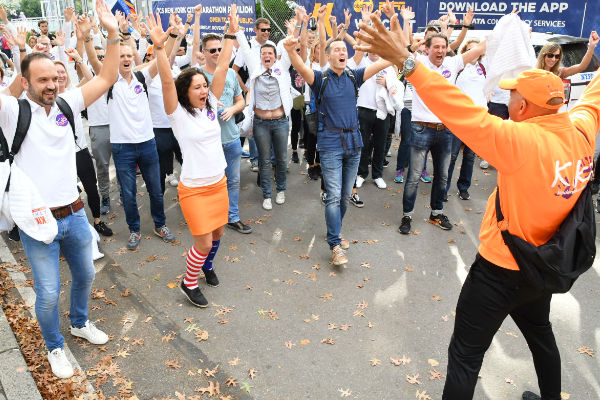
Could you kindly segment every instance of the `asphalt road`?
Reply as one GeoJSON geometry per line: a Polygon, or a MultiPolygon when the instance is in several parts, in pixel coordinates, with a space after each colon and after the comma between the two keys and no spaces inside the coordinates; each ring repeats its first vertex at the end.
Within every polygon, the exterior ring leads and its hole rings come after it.
{"type": "MultiPolygon", "coordinates": [[[[455,227],[446,232],[426,222],[431,185],[420,183],[412,234],[404,237],[397,232],[401,217],[402,185],[393,183],[395,158],[389,158],[391,166],[383,173],[389,189],[380,191],[369,178],[358,192],[367,205],[362,210],[351,206],[345,218],[343,233],[351,242],[348,266],[341,268],[330,265],[330,252],[325,240],[324,208],[319,201],[319,181],[307,181],[304,164],[289,164],[287,202],[267,213],[261,207],[261,195],[247,161],[242,163],[241,218],[250,222],[254,232],[247,236],[227,229],[214,265],[222,285],[215,289],[199,284],[211,304],[208,309],[199,309],[188,303],[177,287],[185,271],[185,254],[192,241],[176,200],[176,188],[169,187],[165,195],[166,222],[181,243],[166,244],[153,234],[148,198],[142,179],[138,178],[138,203],[142,220],[142,241],[137,252],[125,251],[128,232],[122,207],[117,205],[118,193],[113,185],[112,210],[107,220],[116,235],[100,244],[105,257],[96,263],[95,299],[90,299],[90,318],[114,338],[102,349],[76,342],[67,332],[68,320],[62,313],[62,328],[68,344],[83,369],[90,372],[109,353],[132,391],[139,399],[189,397],[210,398],[210,383],[219,385],[221,396],[230,395],[237,399],[384,399],[441,398],[455,307],[461,286],[476,253],[479,228],[487,198],[495,186],[496,170],[482,171],[476,166],[470,200],[462,201],[453,193],[444,209],[455,227]]],[[[564,399],[600,399],[600,357],[578,353],[578,347],[600,348],[600,265],[597,261],[592,269],[581,278],[570,293],[553,297],[552,319],[562,358],[564,399]]],[[[537,391],[537,381],[528,347],[512,320],[506,320],[487,352],[474,399],[519,399],[523,390],[537,391]]],[[[107,395],[117,395],[124,383],[111,379],[97,387],[92,375],[89,382],[107,395]]],[[[68,283],[60,301],[61,312],[69,310],[68,283]]],[[[60,274],[64,281],[71,279],[66,264],[60,274]]]]}

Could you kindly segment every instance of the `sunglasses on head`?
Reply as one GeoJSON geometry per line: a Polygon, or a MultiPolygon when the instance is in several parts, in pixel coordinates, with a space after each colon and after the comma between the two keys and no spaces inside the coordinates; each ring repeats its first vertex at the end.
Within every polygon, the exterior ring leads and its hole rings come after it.
{"type": "Polygon", "coordinates": [[[213,54],[217,52],[218,50],[219,54],[221,52],[222,48],[214,48],[210,49],[207,49],[207,51],[211,54],[213,54]]]}
{"type": "Polygon", "coordinates": [[[260,31],[264,33],[265,32],[271,32],[271,28],[260,28],[260,31]]]}
{"type": "Polygon", "coordinates": [[[553,58],[558,60],[559,59],[561,55],[560,54],[556,54],[548,53],[550,54],[546,54],[545,56],[552,59],[553,58]]]}

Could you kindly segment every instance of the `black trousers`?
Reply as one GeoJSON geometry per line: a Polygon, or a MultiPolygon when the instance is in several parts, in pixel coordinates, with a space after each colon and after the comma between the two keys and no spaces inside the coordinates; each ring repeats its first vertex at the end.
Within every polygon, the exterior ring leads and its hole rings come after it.
{"type": "Polygon", "coordinates": [[[304,119],[304,138],[306,161],[309,166],[316,163],[319,163],[319,156],[316,150],[317,144],[317,132],[310,132],[308,128],[308,124],[306,123],[306,119],[304,119]]]}
{"type": "Polygon", "coordinates": [[[389,124],[388,131],[386,139],[385,149],[384,153],[387,157],[387,154],[390,150],[393,138],[393,136],[395,129],[396,119],[396,115],[394,114],[389,114],[389,124]]]}
{"type": "Polygon", "coordinates": [[[76,152],[76,161],[77,175],[83,186],[93,218],[100,218],[100,198],[97,185],[97,179],[92,158],[88,149],[85,148],[76,152]]]}
{"type": "Polygon", "coordinates": [[[499,117],[506,120],[509,118],[508,106],[500,103],[496,103],[490,102],[488,104],[488,112],[491,114],[499,117]]]}
{"type": "Polygon", "coordinates": [[[454,330],[449,347],[447,376],[442,399],[451,400],[461,400],[472,399],[479,371],[482,364],[484,355],[505,318],[510,315],[522,333],[531,351],[541,393],[542,400],[560,400],[561,382],[560,357],[549,318],[551,294],[537,291],[529,286],[523,281],[520,271],[509,270],[490,263],[478,254],[463,285],[457,304],[454,330]]]}
{"type": "Polygon", "coordinates": [[[368,164],[372,154],[372,176],[374,180],[383,176],[383,163],[385,159],[385,149],[386,139],[389,127],[389,113],[383,121],[376,117],[376,111],[358,106],[358,118],[364,147],[361,153],[361,157],[358,170],[358,175],[366,179],[369,174],[368,164]]]}
{"type": "Polygon", "coordinates": [[[303,111],[301,110],[291,109],[291,144],[292,150],[297,150],[299,135],[302,127],[303,115],[303,111]]]}
{"type": "Polygon", "coordinates": [[[175,157],[182,166],[182,154],[178,143],[171,128],[153,128],[155,136],[159,161],[162,193],[164,194],[165,190],[165,182],[166,176],[173,173],[173,162],[175,157]]]}

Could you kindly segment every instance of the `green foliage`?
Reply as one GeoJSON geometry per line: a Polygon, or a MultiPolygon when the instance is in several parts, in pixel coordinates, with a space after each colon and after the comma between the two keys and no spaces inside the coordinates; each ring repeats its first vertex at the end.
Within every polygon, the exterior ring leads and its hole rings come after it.
{"type": "Polygon", "coordinates": [[[42,17],[41,5],[39,0],[20,0],[20,7],[19,11],[22,11],[25,15],[25,16],[29,18],[42,17]]]}
{"type": "Polygon", "coordinates": [[[256,13],[257,17],[263,17],[270,20],[272,29],[270,39],[276,43],[285,37],[286,30],[285,25],[285,21],[293,17],[295,13],[287,5],[285,0],[263,0],[256,3],[256,13]]]}
{"type": "Polygon", "coordinates": [[[7,15],[9,20],[12,18],[17,16],[18,14],[17,10],[19,9],[19,0],[0,0],[0,5],[2,5],[5,9],[7,11],[7,15]]]}

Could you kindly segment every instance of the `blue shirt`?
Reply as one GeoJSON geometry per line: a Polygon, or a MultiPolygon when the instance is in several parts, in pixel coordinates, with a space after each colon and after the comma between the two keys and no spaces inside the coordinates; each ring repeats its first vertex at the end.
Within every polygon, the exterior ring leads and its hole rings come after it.
{"type": "MultiPolygon", "coordinates": [[[[341,146],[349,152],[356,153],[363,145],[361,134],[358,128],[346,133],[324,129],[328,127],[347,129],[351,129],[359,126],[355,88],[351,78],[345,72],[340,76],[332,70],[327,69],[328,79],[325,89],[321,95],[319,114],[320,130],[317,135],[317,147],[319,151],[339,150],[341,146]],[[342,136],[345,143],[345,147],[342,141],[342,136]]],[[[314,81],[310,87],[312,92],[317,96],[321,88],[323,73],[314,69],[314,81]]],[[[352,69],[358,87],[362,86],[365,68],[352,69]]]]}
{"type": "MultiPolygon", "coordinates": [[[[228,108],[234,105],[234,98],[242,94],[242,91],[235,72],[233,69],[228,69],[224,89],[220,99],[219,100],[223,105],[218,108],[219,121],[221,128],[221,138],[222,144],[227,144],[235,140],[239,139],[239,131],[237,126],[235,123],[235,118],[233,117],[228,121],[223,121],[220,117],[222,111],[226,108],[228,108]]],[[[208,79],[208,84],[212,84],[213,75],[207,72],[204,68],[200,68],[208,79]]]]}

